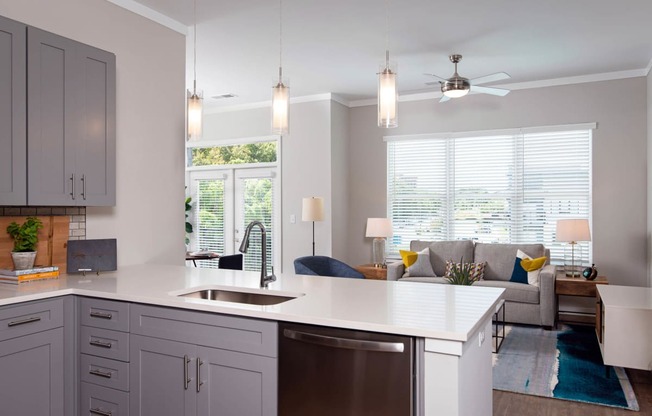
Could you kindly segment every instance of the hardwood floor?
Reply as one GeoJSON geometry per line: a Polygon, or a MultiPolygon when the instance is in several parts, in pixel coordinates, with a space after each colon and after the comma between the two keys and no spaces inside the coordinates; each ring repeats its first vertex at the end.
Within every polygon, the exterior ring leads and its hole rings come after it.
{"type": "Polygon", "coordinates": [[[630,410],[607,407],[568,401],[507,392],[493,390],[493,416],[500,416],[652,416],[652,371],[627,370],[628,376],[633,386],[640,409],[638,413],[630,410]]]}

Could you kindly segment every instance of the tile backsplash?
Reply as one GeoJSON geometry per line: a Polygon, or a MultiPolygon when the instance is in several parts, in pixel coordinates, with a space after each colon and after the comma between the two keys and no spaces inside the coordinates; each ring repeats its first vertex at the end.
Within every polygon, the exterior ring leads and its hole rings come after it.
{"type": "Polygon", "coordinates": [[[0,206],[0,216],[35,216],[39,215],[48,216],[69,216],[70,221],[69,226],[69,240],[86,240],[86,207],[28,207],[0,206]]]}

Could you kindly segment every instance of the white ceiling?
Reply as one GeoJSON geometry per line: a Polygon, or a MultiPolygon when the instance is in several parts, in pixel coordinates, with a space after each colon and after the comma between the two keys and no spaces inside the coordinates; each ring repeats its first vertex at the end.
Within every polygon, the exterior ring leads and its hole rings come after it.
{"type": "MultiPolygon", "coordinates": [[[[502,85],[608,73],[608,78],[646,74],[652,55],[652,0],[556,0],[540,1],[514,0],[437,2],[430,0],[389,0],[390,58],[398,63],[400,95],[437,90],[423,84],[431,79],[422,74],[427,71],[448,78],[454,69],[446,56],[457,52],[464,56],[459,68],[460,75],[472,78],[500,71],[508,72],[513,78],[502,85]]],[[[384,59],[385,43],[385,0],[283,0],[283,69],[290,82],[292,98],[332,92],[349,101],[372,99],[376,96],[376,72],[384,59]]],[[[197,88],[204,91],[206,107],[243,104],[270,100],[272,84],[277,76],[279,61],[279,2],[272,0],[197,0],[197,88]],[[237,98],[215,101],[209,97],[223,93],[235,93],[237,98]]],[[[193,25],[193,0],[137,0],[143,5],[187,26],[193,25]]],[[[192,86],[192,36],[189,37],[187,86],[192,86]]],[[[109,0],[120,4],[134,0],[109,0]]]]}

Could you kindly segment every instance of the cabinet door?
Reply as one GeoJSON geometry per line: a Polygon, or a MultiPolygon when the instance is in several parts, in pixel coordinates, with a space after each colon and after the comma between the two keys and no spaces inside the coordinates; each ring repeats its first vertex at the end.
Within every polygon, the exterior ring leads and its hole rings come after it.
{"type": "Polygon", "coordinates": [[[0,413],[15,416],[32,416],[37,415],[64,416],[64,375],[63,328],[55,329],[0,342],[0,398],[1,408],[0,413]]]}
{"type": "Polygon", "coordinates": [[[198,355],[200,362],[198,375],[200,382],[197,407],[199,416],[235,416],[250,415],[273,416],[277,415],[277,359],[273,358],[204,347],[198,347],[198,355]]]}
{"type": "Polygon", "coordinates": [[[165,416],[194,416],[196,412],[195,360],[196,356],[196,346],[189,344],[146,337],[136,335],[132,335],[131,339],[130,388],[130,416],[146,416],[150,415],[165,416]]]}
{"type": "Polygon", "coordinates": [[[28,134],[28,205],[76,205],[78,189],[74,189],[77,179],[74,167],[74,147],[80,124],[75,114],[79,106],[77,94],[79,75],[75,55],[77,42],[29,26],[27,32],[28,53],[27,76],[28,98],[27,106],[28,134]]]}
{"type": "Polygon", "coordinates": [[[115,206],[115,160],[116,156],[115,141],[115,93],[116,89],[115,58],[114,54],[85,45],[80,44],[77,52],[81,73],[80,80],[83,84],[80,88],[82,105],[79,110],[80,134],[79,140],[76,146],[76,156],[75,163],[78,183],[76,189],[78,193],[78,203],[87,206],[115,206]]]}
{"type": "Polygon", "coordinates": [[[25,53],[26,43],[26,25],[5,18],[0,16],[0,205],[26,205],[26,174],[27,170],[26,155],[26,57],[25,53]]]}

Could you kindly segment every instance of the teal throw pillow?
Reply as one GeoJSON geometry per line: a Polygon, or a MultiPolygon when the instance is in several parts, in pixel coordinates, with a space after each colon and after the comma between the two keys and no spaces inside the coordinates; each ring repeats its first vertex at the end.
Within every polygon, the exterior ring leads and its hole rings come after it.
{"type": "Polygon", "coordinates": [[[528,273],[522,266],[520,261],[524,258],[530,258],[526,254],[519,250],[518,249],[517,254],[515,259],[513,271],[510,280],[512,282],[519,283],[528,284],[528,273]]]}

